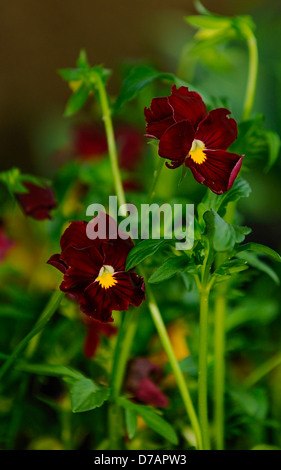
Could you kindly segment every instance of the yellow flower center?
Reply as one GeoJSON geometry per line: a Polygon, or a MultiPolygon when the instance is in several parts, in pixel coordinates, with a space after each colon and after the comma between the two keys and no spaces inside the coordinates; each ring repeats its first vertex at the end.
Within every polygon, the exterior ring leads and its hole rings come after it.
{"type": "Polygon", "coordinates": [[[98,277],[97,276],[96,281],[98,281],[102,288],[108,289],[109,288],[113,286],[117,283],[117,281],[113,276],[114,272],[114,268],[113,267],[108,265],[104,265],[100,270],[98,277]]]}
{"type": "Polygon", "coordinates": [[[206,149],[204,142],[203,142],[200,140],[194,139],[192,143],[192,146],[190,151],[189,154],[191,158],[194,162],[198,164],[202,164],[206,159],[207,158],[204,152],[205,147],[206,149]]]}

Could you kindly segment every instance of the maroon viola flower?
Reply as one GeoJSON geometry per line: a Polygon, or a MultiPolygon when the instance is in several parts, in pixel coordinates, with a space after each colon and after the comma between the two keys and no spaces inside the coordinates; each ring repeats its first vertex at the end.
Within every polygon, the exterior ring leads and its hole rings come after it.
{"type": "Polygon", "coordinates": [[[127,125],[119,125],[116,130],[115,134],[117,147],[118,147],[119,162],[121,168],[130,172],[134,171],[140,163],[142,157],[143,143],[143,137],[141,133],[135,128],[131,126],[127,125]]]}
{"type": "Polygon", "coordinates": [[[83,349],[85,356],[89,359],[93,358],[97,351],[102,336],[109,338],[117,333],[118,329],[114,326],[110,324],[104,323],[85,316],[84,322],[87,328],[87,332],[85,340],[83,349]]]}
{"type": "Polygon", "coordinates": [[[169,399],[160,389],[156,384],[162,377],[162,369],[147,359],[143,358],[139,358],[133,360],[129,363],[126,376],[125,387],[126,392],[132,394],[134,399],[139,402],[158,407],[166,407],[169,403],[169,399]]]}
{"type": "Polygon", "coordinates": [[[51,219],[50,212],[53,209],[57,207],[52,189],[47,186],[42,187],[33,183],[29,182],[22,182],[28,191],[27,193],[19,193],[15,194],[16,198],[17,199],[25,214],[25,215],[30,216],[37,220],[51,219]]]}
{"type": "Polygon", "coordinates": [[[235,119],[229,118],[230,110],[223,108],[218,108],[207,113],[206,107],[199,93],[189,91],[187,87],[182,86],[178,90],[174,84],[170,96],[152,99],[150,108],[145,108],[145,112],[147,136],[159,140],[159,156],[172,162],[166,163],[167,167],[173,169],[185,164],[192,172],[194,177],[198,182],[207,186],[216,194],[221,194],[230,189],[240,169],[244,157],[227,151],[228,147],[237,139],[237,125],[235,119]]]}
{"type": "Polygon", "coordinates": [[[124,239],[125,233],[121,238],[116,222],[106,214],[101,213],[90,222],[96,227],[99,234],[102,226],[107,228],[105,239],[99,238],[89,239],[86,232],[88,222],[80,221],[72,222],[61,237],[61,254],[53,255],[48,262],[64,273],[63,281],[59,287],[62,291],[73,295],[78,301],[82,312],[91,317],[102,322],[110,322],[114,320],[111,315],[113,310],[123,311],[128,309],[130,304],[137,306],[141,304],[145,297],[144,283],[143,278],[131,271],[126,271],[125,268],[127,255],[134,245],[130,238],[124,239]]]}
{"type": "Polygon", "coordinates": [[[14,242],[8,238],[2,229],[0,227],[0,263],[4,259],[7,253],[14,244],[14,242]]]}
{"type": "Polygon", "coordinates": [[[79,157],[83,159],[93,159],[101,157],[107,153],[107,143],[106,136],[104,130],[97,126],[90,125],[82,125],[78,127],[74,131],[74,148],[75,154],[79,157]]]}

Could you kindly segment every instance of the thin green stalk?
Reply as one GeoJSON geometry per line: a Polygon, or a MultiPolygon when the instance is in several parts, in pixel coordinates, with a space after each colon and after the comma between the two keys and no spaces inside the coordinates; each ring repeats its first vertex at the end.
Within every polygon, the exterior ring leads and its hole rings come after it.
{"type": "Polygon", "coordinates": [[[249,54],[249,67],[248,78],[245,97],[244,103],[243,120],[246,120],[250,118],[253,106],[256,88],[257,77],[258,69],[258,51],[256,38],[251,29],[247,28],[245,31],[247,38],[247,43],[249,54]]]}
{"type": "Polygon", "coordinates": [[[247,389],[252,387],[253,386],[265,376],[269,373],[275,368],[281,365],[281,355],[280,353],[278,354],[259,366],[253,373],[248,376],[244,382],[244,385],[247,389]]]}
{"type": "Polygon", "coordinates": [[[149,198],[148,200],[148,204],[150,204],[153,199],[155,195],[156,186],[158,181],[161,174],[162,169],[164,165],[165,161],[165,160],[161,158],[160,157],[158,166],[154,171],[153,176],[153,180],[149,198]]]}
{"type": "Polygon", "coordinates": [[[207,361],[208,353],[208,314],[209,294],[209,290],[201,287],[200,296],[200,327],[199,350],[199,359],[198,382],[198,400],[199,418],[202,434],[203,446],[205,450],[209,450],[210,448],[209,430],[208,419],[208,405],[207,401],[208,383],[207,377],[208,373],[208,365],[207,361]]]}
{"type": "Polygon", "coordinates": [[[115,402],[116,398],[120,395],[125,375],[126,368],[137,326],[139,313],[136,311],[131,312],[127,312],[122,322],[118,336],[114,356],[114,361],[111,380],[111,394],[112,402],[109,408],[109,450],[116,450],[120,449],[120,440],[123,436],[123,428],[121,425],[123,417],[119,406],[115,402]]]}
{"type": "Polygon", "coordinates": [[[65,293],[59,291],[54,292],[42,313],[39,319],[32,330],[27,334],[14,350],[13,352],[2,366],[0,370],[0,382],[4,376],[8,371],[16,360],[20,354],[27,346],[31,339],[41,331],[56,311],[65,293]]]}
{"type": "Polygon", "coordinates": [[[148,301],[148,306],[163,347],[167,355],[177,383],[187,414],[188,415],[196,438],[197,446],[199,450],[203,449],[201,433],[199,422],[193,405],[187,385],[174,353],[166,328],[153,294],[147,283],[146,284],[146,290],[148,301]]]}
{"type": "Polygon", "coordinates": [[[108,148],[114,182],[115,189],[121,211],[122,207],[122,214],[120,215],[126,216],[126,211],[122,206],[126,205],[126,201],[119,168],[118,160],[117,151],[114,133],[111,115],[111,110],[108,101],[106,90],[103,81],[98,74],[96,78],[96,83],[98,90],[100,98],[101,107],[103,116],[102,117],[104,124],[107,138],[108,148]]]}
{"type": "Polygon", "coordinates": [[[222,285],[218,291],[215,301],[215,319],[214,342],[214,365],[215,363],[214,372],[214,431],[216,450],[224,450],[224,401],[225,379],[225,328],[226,304],[225,289],[226,285],[222,285]]]}

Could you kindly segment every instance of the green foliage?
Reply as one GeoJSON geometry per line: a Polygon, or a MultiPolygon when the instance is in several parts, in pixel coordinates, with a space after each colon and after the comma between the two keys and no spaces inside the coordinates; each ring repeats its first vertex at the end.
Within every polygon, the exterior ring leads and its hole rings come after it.
{"type": "Polygon", "coordinates": [[[77,113],[85,104],[89,95],[95,90],[99,80],[105,83],[110,74],[110,70],[105,69],[101,66],[97,66],[91,67],[88,62],[86,54],[84,50],[82,50],[76,63],[77,67],[76,69],[60,69],[58,72],[62,79],[68,82],[73,90],[73,92],[66,106],[64,115],[68,117],[77,113]]]}
{"type": "Polygon", "coordinates": [[[75,413],[89,411],[101,406],[109,398],[110,392],[109,388],[100,386],[96,384],[93,380],[86,378],[75,381],[70,390],[71,402],[72,411],[75,413]]]}
{"type": "Polygon", "coordinates": [[[129,253],[126,264],[126,270],[129,270],[136,266],[142,262],[147,258],[151,256],[157,252],[161,247],[168,243],[173,243],[173,241],[168,239],[146,239],[137,244],[129,253]]]}
{"type": "Polygon", "coordinates": [[[140,415],[149,427],[166,439],[176,445],[178,442],[177,436],[172,426],[150,408],[146,406],[142,405],[138,405],[130,401],[123,397],[117,398],[117,403],[122,407],[126,409],[134,412],[140,415]]]}
{"type": "Polygon", "coordinates": [[[125,418],[126,426],[128,434],[129,439],[133,439],[133,438],[135,435],[137,428],[137,413],[136,411],[129,408],[125,408],[125,418]]]}

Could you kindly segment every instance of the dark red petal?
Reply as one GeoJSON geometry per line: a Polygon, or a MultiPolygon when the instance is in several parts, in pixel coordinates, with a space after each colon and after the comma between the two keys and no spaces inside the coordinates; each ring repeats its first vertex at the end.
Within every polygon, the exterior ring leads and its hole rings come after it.
{"type": "Polygon", "coordinates": [[[171,126],[165,131],[160,140],[159,145],[159,152],[158,152],[161,157],[170,159],[172,162],[172,164],[182,162],[188,154],[194,139],[194,131],[192,126],[189,121],[181,121],[171,126]]]}
{"type": "Polygon", "coordinates": [[[109,322],[113,321],[111,314],[113,310],[121,311],[128,310],[130,304],[135,306],[139,306],[145,298],[144,287],[144,283],[142,278],[133,273],[125,272],[121,272],[114,275],[114,277],[117,281],[117,284],[107,289],[101,287],[98,282],[94,282],[85,289],[83,297],[79,299],[81,310],[88,315],[102,322],[109,322]]]}
{"type": "Polygon", "coordinates": [[[237,126],[236,121],[232,118],[227,117],[231,112],[225,108],[220,108],[211,111],[204,120],[199,123],[195,136],[195,138],[204,142],[205,146],[209,149],[218,149],[225,150],[234,142],[237,137],[237,126]]]}
{"type": "Polygon", "coordinates": [[[0,262],[4,259],[7,253],[14,244],[14,242],[7,237],[4,232],[0,229],[0,262]]]}
{"type": "Polygon", "coordinates": [[[65,231],[61,238],[60,243],[62,251],[69,247],[73,247],[77,249],[82,249],[92,246],[92,241],[87,237],[86,230],[87,222],[83,221],[73,221],[70,225],[65,231]]]}
{"type": "Polygon", "coordinates": [[[124,271],[125,269],[127,256],[131,249],[133,248],[134,244],[131,238],[127,235],[128,239],[123,239],[119,238],[119,236],[117,240],[106,240],[102,245],[102,249],[104,256],[104,260],[103,264],[112,266],[114,269],[114,271],[124,271]]]}
{"type": "Polygon", "coordinates": [[[216,194],[221,194],[229,190],[238,174],[244,157],[239,155],[222,150],[212,150],[206,149],[204,152],[207,157],[204,163],[200,164],[195,163],[191,158],[186,159],[185,163],[191,170],[195,179],[200,183],[208,187],[216,194]]]}
{"type": "Polygon", "coordinates": [[[97,350],[100,340],[100,338],[96,329],[91,327],[88,327],[86,337],[84,342],[83,349],[84,354],[88,359],[92,358],[95,354],[97,350]]]}
{"type": "Polygon", "coordinates": [[[74,129],[74,148],[76,155],[85,159],[96,158],[101,156],[107,153],[107,140],[103,129],[102,129],[97,126],[87,125],[83,125],[74,129]]]}
{"type": "Polygon", "coordinates": [[[175,122],[173,118],[173,111],[168,101],[168,97],[163,97],[159,98],[153,98],[151,102],[150,108],[145,108],[144,110],[145,118],[147,123],[146,128],[146,135],[153,138],[160,139],[165,130],[175,122]]]}
{"type": "Polygon", "coordinates": [[[158,407],[165,407],[169,405],[169,400],[157,386],[153,381],[148,378],[144,378],[140,383],[138,388],[134,394],[136,399],[144,403],[158,407]]]}
{"type": "Polygon", "coordinates": [[[87,327],[87,333],[84,344],[84,353],[87,358],[92,358],[95,354],[97,349],[100,342],[100,336],[102,335],[108,338],[116,334],[118,329],[114,326],[107,324],[101,322],[93,319],[87,316],[84,316],[84,321],[87,327]]]}
{"type": "Polygon", "coordinates": [[[189,91],[187,87],[181,86],[178,90],[174,84],[171,90],[172,95],[168,97],[168,100],[173,109],[173,115],[176,122],[184,120],[189,120],[192,124],[195,131],[200,121],[206,117],[207,113],[206,107],[201,97],[198,93],[189,91]]]}
{"type": "Polygon", "coordinates": [[[68,265],[61,259],[60,254],[53,254],[47,262],[47,264],[49,264],[53,266],[63,273],[65,273],[68,268],[68,265]]]}
{"type": "MultiPolygon", "coordinates": [[[[138,306],[142,303],[145,298],[145,285],[142,277],[132,272],[127,272],[118,272],[114,274],[114,278],[117,280],[117,284],[114,285],[112,289],[115,295],[123,299],[124,303],[135,305],[133,306],[138,306]]],[[[123,309],[126,310],[129,308],[128,307],[123,309]]]]}
{"type": "Polygon", "coordinates": [[[51,210],[57,207],[54,197],[53,192],[49,186],[42,187],[30,182],[23,182],[24,185],[28,191],[27,193],[19,193],[15,194],[15,195],[25,214],[34,218],[37,220],[51,219],[50,212],[51,210]]]}
{"type": "Polygon", "coordinates": [[[70,246],[63,250],[61,257],[65,264],[72,268],[90,275],[93,276],[97,276],[99,271],[103,265],[103,256],[99,250],[94,245],[89,248],[81,249],[79,250],[70,246]]]}
{"type": "Polygon", "coordinates": [[[143,136],[141,132],[131,126],[121,126],[116,131],[116,143],[117,143],[120,167],[128,171],[134,171],[138,166],[142,159],[143,151],[143,136]]]}

